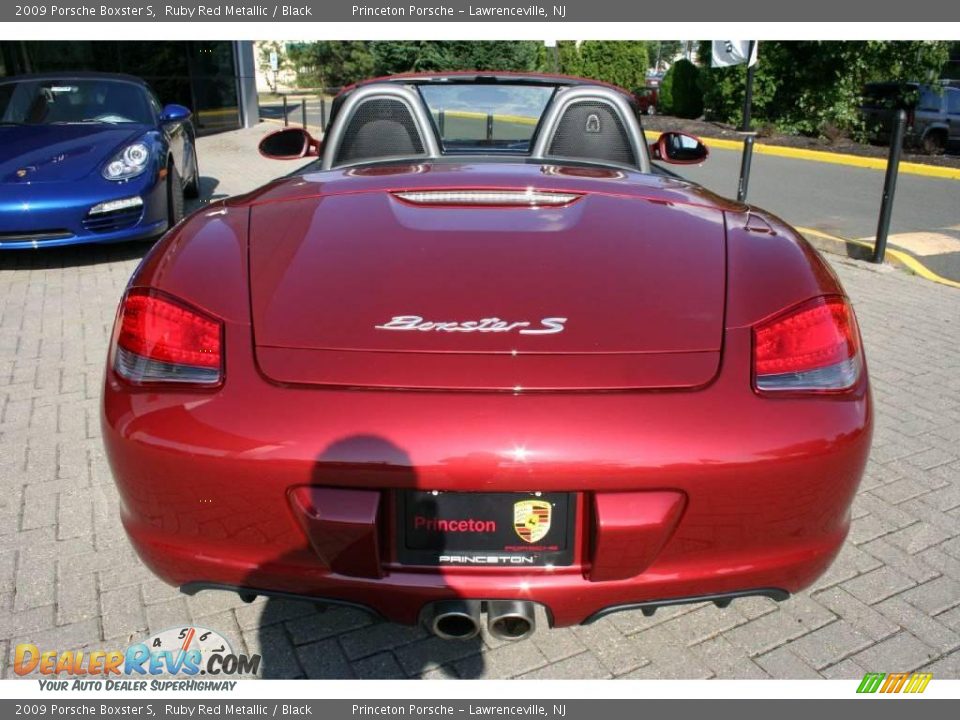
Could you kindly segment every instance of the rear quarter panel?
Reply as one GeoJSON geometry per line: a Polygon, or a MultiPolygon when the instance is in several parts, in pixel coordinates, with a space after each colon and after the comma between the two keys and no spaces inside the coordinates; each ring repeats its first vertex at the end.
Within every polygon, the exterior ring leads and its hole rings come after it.
{"type": "Polygon", "coordinates": [[[726,316],[726,329],[749,327],[770,316],[804,301],[822,295],[844,293],[837,276],[812,246],[795,230],[775,216],[752,207],[748,212],[727,212],[728,266],[728,304],[726,316]]]}
{"type": "Polygon", "coordinates": [[[131,279],[130,287],[144,286],[159,289],[221,318],[228,324],[235,323],[249,325],[247,232],[249,211],[247,207],[215,203],[193,213],[166,235],[148,254],[131,279]]]}

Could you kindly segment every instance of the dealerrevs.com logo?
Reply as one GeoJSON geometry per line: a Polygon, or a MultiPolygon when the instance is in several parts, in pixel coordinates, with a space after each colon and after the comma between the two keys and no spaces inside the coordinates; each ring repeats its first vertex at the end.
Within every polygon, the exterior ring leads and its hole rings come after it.
{"type": "Polygon", "coordinates": [[[42,648],[30,643],[18,644],[15,649],[13,669],[16,675],[37,677],[42,690],[103,690],[126,691],[165,690],[232,690],[237,683],[232,678],[257,674],[261,660],[260,654],[247,655],[235,653],[226,639],[215,631],[203,627],[187,626],[166,630],[129,646],[124,650],[62,650],[42,648]]]}

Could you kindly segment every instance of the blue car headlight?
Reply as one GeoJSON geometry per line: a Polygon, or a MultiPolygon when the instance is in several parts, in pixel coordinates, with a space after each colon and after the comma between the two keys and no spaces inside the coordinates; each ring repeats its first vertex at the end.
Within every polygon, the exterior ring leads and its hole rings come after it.
{"type": "Polygon", "coordinates": [[[116,181],[127,180],[142,174],[149,167],[150,152],[147,146],[140,141],[127,146],[117,153],[103,169],[102,174],[105,179],[116,181]]]}

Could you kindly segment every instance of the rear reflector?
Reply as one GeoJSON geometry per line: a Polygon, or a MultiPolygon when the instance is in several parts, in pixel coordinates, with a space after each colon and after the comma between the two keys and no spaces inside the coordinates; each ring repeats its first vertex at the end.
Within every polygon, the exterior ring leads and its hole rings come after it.
{"type": "Polygon", "coordinates": [[[222,322],[154,290],[138,288],[129,291],[124,298],[118,323],[114,368],[119,375],[133,382],[176,382],[196,384],[218,384],[222,377],[222,322]]]}
{"type": "Polygon", "coordinates": [[[763,391],[840,391],[849,389],[855,385],[861,373],[862,358],[856,322],[851,309],[844,299],[839,297],[820,297],[762,323],[754,329],[754,376],[757,389],[763,391]]]}
{"type": "Polygon", "coordinates": [[[544,191],[528,190],[455,190],[398,192],[393,194],[398,198],[407,202],[420,205],[454,206],[525,207],[556,206],[566,205],[581,197],[577,194],[544,191]]]}

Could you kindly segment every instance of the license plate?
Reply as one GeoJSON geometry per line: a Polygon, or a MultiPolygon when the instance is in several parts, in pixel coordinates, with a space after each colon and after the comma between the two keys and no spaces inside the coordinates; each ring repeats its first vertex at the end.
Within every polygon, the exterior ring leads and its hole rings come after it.
{"type": "Polygon", "coordinates": [[[398,561],[404,564],[522,567],[550,565],[559,566],[569,565],[573,562],[572,533],[575,510],[574,497],[568,493],[475,493],[403,491],[398,498],[398,561]]]}

